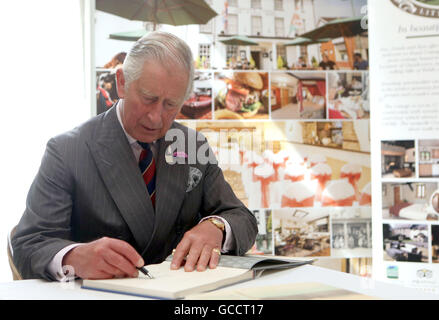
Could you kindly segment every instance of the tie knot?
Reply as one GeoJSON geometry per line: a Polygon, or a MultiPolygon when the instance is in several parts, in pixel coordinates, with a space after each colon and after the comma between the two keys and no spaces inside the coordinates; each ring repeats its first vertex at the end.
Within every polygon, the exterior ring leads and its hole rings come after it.
{"type": "Polygon", "coordinates": [[[145,150],[150,150],[150,144],[148,143],[146,143],[138,141],[136,142],[145,150]]]}

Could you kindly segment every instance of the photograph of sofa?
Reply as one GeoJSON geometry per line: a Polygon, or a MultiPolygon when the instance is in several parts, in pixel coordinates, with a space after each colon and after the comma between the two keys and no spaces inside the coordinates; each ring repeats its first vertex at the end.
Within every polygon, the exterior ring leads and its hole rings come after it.
{"type": "Polygon", "coordinates": [[[387,261],[412,262],[428,262],[428,226],[425,224],[398,224],[391,223],[387,224],[383,224],[383,238],[384,260],[387,261]]]}
{"type": "Polygon", "coordinates": [[[381,141],[381,164],[382,178],[406,178],[415,177],[415,158],[416,160],[415,144],[414,140],[404,140],[400,141],[381,141]]]}
{"type": "Polygon", "coordinates": [[[430,202],[431,195],[438,189],[438,183],[432,182],[409,182],[405,183],[382,183],[382,211],[383,219],[396,219],[419,220],[423,221],[427,220],[431,220],[435,221],[439,220],[439,215],[433,208],[430,202]]]}

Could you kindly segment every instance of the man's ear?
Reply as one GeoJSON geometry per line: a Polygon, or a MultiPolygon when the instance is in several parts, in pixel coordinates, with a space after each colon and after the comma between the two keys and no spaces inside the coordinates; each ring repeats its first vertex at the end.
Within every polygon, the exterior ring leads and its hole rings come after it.
{"type": "Polygon", "coordinates": [[[126,90],[124,73],[122,68],[120,68],[116,70],[116,85],[117,93],[119,98],[124,98],[125,94],[125,90],[126,90]]]}

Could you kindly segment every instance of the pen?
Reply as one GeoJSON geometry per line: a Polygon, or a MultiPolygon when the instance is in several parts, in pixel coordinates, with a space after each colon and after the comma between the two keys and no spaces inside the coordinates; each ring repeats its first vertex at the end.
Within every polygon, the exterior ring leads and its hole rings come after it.
{"type": "Polygon", "coordinates": [[[137,269],[145,275],[149,277],[150,279],[154,279],[153,278],[152,276],[146,268],[142,267],[138,268],[137,266],[137,269]]]}

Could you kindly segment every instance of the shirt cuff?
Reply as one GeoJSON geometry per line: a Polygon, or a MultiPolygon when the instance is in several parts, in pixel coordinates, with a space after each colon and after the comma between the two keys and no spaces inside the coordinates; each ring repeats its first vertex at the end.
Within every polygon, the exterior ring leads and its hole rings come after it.
{"type": "Polygon", "coordinates": [[[48,266],[48,270],[51,275],[58,281],[62,282],[66,282],[74,279],[75,275],[74,274],[74,270],[67,266],[63,267],[62,262],[64,257],[69,251],[78,246],[84,244],[80,243],[76,243],[65,247],[58,252],[51,261],[48,266]],[[68,271],[68,274],[65,273],[68,271]]]}
{"type": "Polygon", "coordinates": [[[208,216],[201,219],[200,223],[210,218],[216,218],[220,220],[224,223],[225,227],[225,239],[223,244],[221,250],[222,253],[226,253],[235,249],[235,241],[233,235],[232,230],[228,222],[223,218],[219,216],[213,215],[212,216],[208,216]]]}

